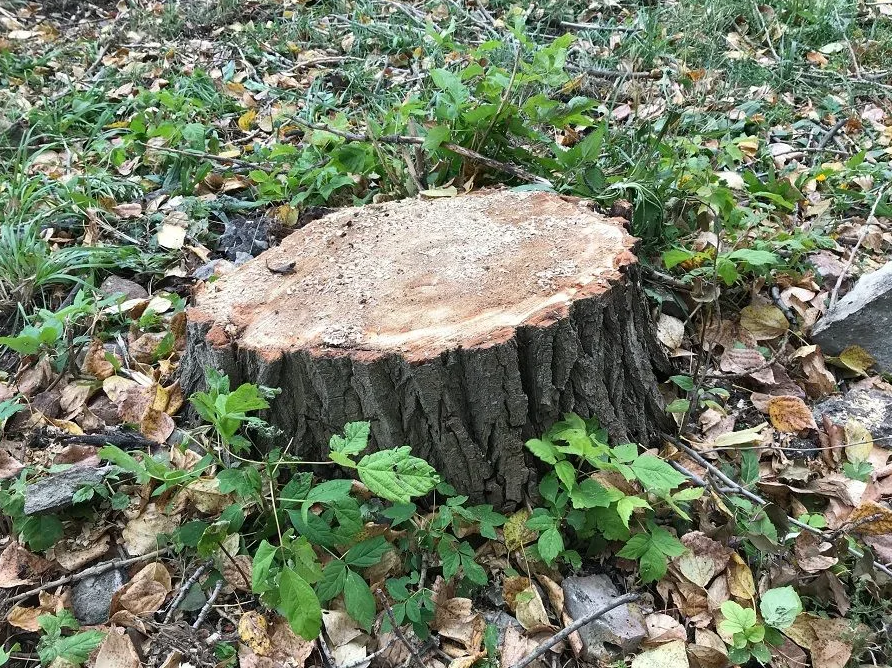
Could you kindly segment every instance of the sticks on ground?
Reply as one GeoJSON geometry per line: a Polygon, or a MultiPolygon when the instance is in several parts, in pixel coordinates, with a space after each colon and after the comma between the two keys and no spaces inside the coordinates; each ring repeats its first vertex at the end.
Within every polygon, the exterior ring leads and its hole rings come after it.
{"type": "Polygon", "coordinates": [[[198,616],[192,626],[193,629],[198,629],[203,624],[221,591],[224,583],[224,579],[219,579],[212,592],[208,598],[205,604],[200,611],[198,616]]]}
{"type": "Polygon", "coordinates": [[[156,557],[166,554],[170,548],[164,548],[147,554],[126,559],[117,559],[102,563],[75,574],[63,577],[17,595],[10,598],[9,601],[15,603],[46,590],[65,584],[78,581],[86,578],[104,573],[110,570],[126,566],[141,561],[151,560],[156,557]]]}
{"type": "Polygon", "coordinates": [[[185,597],[190,589],[209,568],[213,564],[213,560],[208,560],[199,566],[191,576],[185,581],[181,585],[176,596],[171,602],[163,619],[164,624],[168,623],[179,605],[185,597]]]}
{"type": "MultiPolygon", "coordinates": [[[[552,186],[551,182],[520,167],[499,161],[462,146],[449,142],[444,142],[440,146],[465,158],[476,161],[489,167],[528,182],[552,186]]],[[[351,141],[368,142],[375,142],[387,144],[405,144],[420,145],[424,143],[424,138],[404,135],[385,135],[378,137],[372,137],[366,134],[354,133],[339,130],[320,124],[312,124],[295,117],[294,122],[309,129],[327,132],[351,141]]]]}
{"type": "Polygon", "coordinates": [[[376,594],[380,601],[387,615],[393,629],[394,633],[401,643],[406,647],[409,652],[413,662],[417,668],[426,668],[424,663],[415,646],[407,638],[398,625],[393,612],[384,595],[383,591],[380,588],[376,590],[376,594]]]}
{"type": "Polygon", "coordinates": [[[636,601],[640,598],[640,594],[627,594],[614,600],[606,606],[576,620],[571,624],[541,644],[536,650],[526,657],[512,666],[510,668],[524,668],[544,654],[555,645],[568,637],[574,632],[586,625],[598,619],[615,608],[628,603],[636,601]]]}

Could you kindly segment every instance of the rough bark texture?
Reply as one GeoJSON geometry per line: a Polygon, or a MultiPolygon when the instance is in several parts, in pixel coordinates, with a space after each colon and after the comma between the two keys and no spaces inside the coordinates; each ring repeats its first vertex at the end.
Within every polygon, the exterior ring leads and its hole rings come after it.
{"type": "MultiPolygon", "coordinates": [[[[214,367],[228,374],[234,383],[251,382],[284,389],[265,417],[285,432],[281,442],[293,441],[292,451],[307,459],[324,458],[328,439],[348,421],[370,420],[375,448],[386,448],[410,444],[414,453],[427,459],[461,492],[501,507],[518,504],[532,491],[536,478],[533,464],[525,456],[524,440],[539,435],[566,411],[599,418],[614,440],[648,442],[662,422],[662,405],[654,370],[667,371],[665,357],[654,337],[644,295],[637,282],[635,259],[627,250],[635,241],[624,234],[612,270],[587,287],[577,284],[572,297],[549,305],[483,341],[448,344],[409,351],[405,346],[390,351],[352,343],[346,346],[292,345],[275,350],[248,342],[244,330],[259,317],[255,312],[243,323],[233,311],[219,312],[224,298],[200,299],[190,315],[188,355],[182,366],[182,382],[189,391],[202,387],[205,367],[214,367]]],[[[222,295],[234,288],[239,272],[221,280],[222,295]]],[[[528,204],[542,207],[543,192],[528,204]]]]}

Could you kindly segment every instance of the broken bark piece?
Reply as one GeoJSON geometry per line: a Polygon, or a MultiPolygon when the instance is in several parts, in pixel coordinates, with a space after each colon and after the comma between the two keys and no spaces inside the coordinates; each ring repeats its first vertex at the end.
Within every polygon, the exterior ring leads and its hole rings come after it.
{"type": "Polygon", "coordinates": [[[662,423],[662,405],[653,367],[666,365],[636,279],[635,239],[626,233],[621,221],[594,213],[581,201],[542,191],[495,190],[452,198],[410,200],[341,210],[314,221],[236,271],[203,288],[189,314],[189,343],[182,367],[183,386],[190,392],[203,386],[206,367],[228,373],[234,385],[250,382],[284,389],[264,417],[284,431],[283,442],[293,441],[299,455],[312,460],[324,456],[330,436],[350,421],[369,419],[375,448],[410,445],[463,493],[501,506],[522,501],[533,478],[525,460],[523,441],[540,434],[565,411],[598,418],[616,441],[647,441],[662,423]],[[292,273],[273,272],[268,268],[294,264],[292,273]]]}

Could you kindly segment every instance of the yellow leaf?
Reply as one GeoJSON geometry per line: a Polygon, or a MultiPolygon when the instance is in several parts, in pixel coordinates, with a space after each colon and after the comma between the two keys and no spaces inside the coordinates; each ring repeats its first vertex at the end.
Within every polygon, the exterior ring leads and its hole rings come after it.
{"type": "Polygon", "coordinates": [[[861,346],[854,345],[848,347],[839,354],[839,362],[847,368],[861,375],[867,375],[867,369],[875,364],[874,358],[865,350],[861,346]]]}
{"type": "Polygon", "coordinates": [[[537,532],[530,529],[525,526],[531,514],[526,510],[520,510],[509,517],[503,528],[503,532],[505,545],[508,550],[516,550],[534,541],[538,536],[537,532]]]}
{"type": "Polygon", "coordinates": [[[257,116],[257,111],[253,109],[250,109],[240,116],[237,122],[238,127],[244,132],[248,132],[257,116]]]}
{"type": "Polygon", "coordinates": [[[755,594],[756,590],[753,575],[749,567],[743,559],[735,552],[731,556],[727,571],[729,592],[735,597],[743,599],[751,600],[755,594]]]}
{"type": "Polygon", "coordinates": [[[785,333],[789,328],[789,323],[779,308],[769,305],[756,306],[752,305],[741,309],[740,325],[749,332],[757,341],[777,338],[785,333]]]}
{"type": "Polygon", "coordinates": [[[802,399],[794,396],[775,396],[768,401],[768,412],[772,425],[781,432],[790,433],[797,433],[804,430],[817,428],[813,415],[802,399]]]}
{"type": "Polygon", "coordinates": [[[845,425],[846,445],[845,451],[847,459],[853,463],[857,463],[865,461],[869,458],[873,449],[873,441],[871,433],[859,421],[850,418],[845,425]]]}
{"type": "Polygon", "coordinates": [[[858,506],[847,519],[848,525],[852,527],[851,531],[869,535],[882,535],[892,533],[892,510],[873,501],[865,501],[858,506]]]}
{"type": "Polygon", "coordinates": [[[238,629],[239,638],[249,646],[254,653],[260,656],[267,656],[272,650],[271,641],[269,637],[267,629],[268,627],[266,618],[260,613],[256,611],[246,611],[239,620],[238,629]]]}

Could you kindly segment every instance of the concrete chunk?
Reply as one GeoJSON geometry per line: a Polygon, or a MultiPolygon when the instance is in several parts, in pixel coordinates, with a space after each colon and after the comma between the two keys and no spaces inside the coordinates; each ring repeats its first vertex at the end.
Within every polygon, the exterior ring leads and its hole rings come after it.
{"type": "Polygon", "coordinates": [[[50,476],[25,487],[25,496],[24,513],[28,515],[45,512],[60,510],[72,505],[75,492],[84,485],[96,484],[100,483],[113,467],[109,466],[98,468],[87,466],[74,466],[64,472],[50,476]]]}
{"type": "Polygon", "coordinates": [[[813,341],[821,346],[823,352],[830,355],[838,355],[849,346],[856,345],[861,346],[873,356],[882,372],[892,372],[892,304],[892,261],[878,270],[859,279],[854,288],[844,297],[816,324],[811,334],[813,341]]]}

